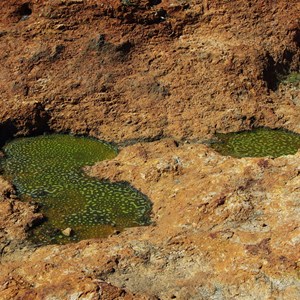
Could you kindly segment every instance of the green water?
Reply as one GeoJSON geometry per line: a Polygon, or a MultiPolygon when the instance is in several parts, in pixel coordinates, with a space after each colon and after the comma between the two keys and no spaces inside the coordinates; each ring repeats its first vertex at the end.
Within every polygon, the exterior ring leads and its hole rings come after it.
{"type": "Polygon", "coordinates": [[[211,144],[212,147],[223,155],[227,155],[240,158],[243,157],[262,157],[269,156],[274,158],[285,155],[295,154],[300,147],[300,135],[295,133],[282,130],[274,130],[266,128],[259,128],[251,131],[247,131],[235,133],[221,134],[217,134],[218,142],[211,144]]]}
{"type": "Polygon", "coordinates": [[[77,137],[69,135],[54,134],[35,137],[17,139],[4,146],[5,159],[1,163],[5,177],[12,181],[21,199],[25,201],[34,201],[40,204],[43,212],[48,220],[33,230],[31,238],[34,242],[43,244],[60,243],[65,243],[89,238],[104,237],[117,230],[121,230],[123,228],[150,224],[151,203],[145,196],[127,184],[103,182],[85,175],[82,170],[83,166],[92,165],[98,161],[114,158],[117,153],[116,149],[106,143],[91,138],[77,137]],[[71,237],[66,237],[60,232],[69,227],[75,232],[71,237]]]}

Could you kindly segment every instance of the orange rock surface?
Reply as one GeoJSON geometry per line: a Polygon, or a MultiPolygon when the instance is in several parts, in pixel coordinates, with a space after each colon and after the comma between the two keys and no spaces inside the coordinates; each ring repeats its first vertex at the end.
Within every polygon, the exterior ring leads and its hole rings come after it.
{"type": "Polygon", "coordinates": [[[221,156],[204,143],[216,133],[243,130],[258,126],[283,127],[300,133],[299,85],[283,83],[282,79],[290,72],[300,72],[300,5],[299,1],[146,0],[60,0],[26,1],[8,0],[1,3],[0,26],[0,144],[16,136],[38,134],[49,131],[85,134],[117,143],[121,150],[115,160],[100,162],[85,170],[89,175],[114,181],[126,180],[146,195],[153,201],[152,226],[131,228],[104,239],[85,240],[75,244],[36,247],[25,240],[29,229],[44,218],[33,203],[20,202],[10,184],[0,177],[0,299],[299,299],[300,291],[299,169],[300,154],[276,158],[234,158],[221,156]]]}

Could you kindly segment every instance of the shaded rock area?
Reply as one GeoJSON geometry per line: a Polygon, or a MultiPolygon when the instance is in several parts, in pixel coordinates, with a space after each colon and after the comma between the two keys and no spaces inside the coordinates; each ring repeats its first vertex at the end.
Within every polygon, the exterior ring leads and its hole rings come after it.
{"type": "Polygon", "coordinates": [[[53,245],[38,247],[25,240],[31,227],[44,220],[36,203],[20,203],[12,186],[0,177],[0,299],[298,299],[300,294],[299,168],[300,154],[275,158],[250,158],[238,159],[222,156],[200,142],[208,141],[214,133],[243,130],[258,126],[281,127],[300,133],[299,85],[284,82],[290,73],[299,71],[299,44],[300,12],[299,1],[288,1],[122,0],[59,0],[27,1],[7,0],[0,7],[0,144],[16,136],[34,135],[52,131],[86,134],[120,144],[122,149],[116,158],[84,169],[89,175],[113,181],[127,181],[150,198],[153,203],[152,226],[131,228],[102,240],[97,239],[61,246],[53,245]]]}

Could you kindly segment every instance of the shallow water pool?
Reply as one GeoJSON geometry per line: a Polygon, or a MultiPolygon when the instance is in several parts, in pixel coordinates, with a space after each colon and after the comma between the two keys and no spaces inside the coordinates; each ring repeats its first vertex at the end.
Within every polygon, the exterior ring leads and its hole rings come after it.
{"type": "Polygon", "coordinates": [[[269,156],[274,158],[285,155],[295,154],[300,147],[300,135],[295,133],[284,130],[275,130],[267,128],[258,128],[253,130],[234,133],[222,134],[217,134],[217,142],[210,144],[214,149],[223,155],[227,155],[235,157],[262,157],[269,156]]]}
{"type": "Polygon", "coordinates": [[[126,183],[113,183],[101,181],[87,176],[82,170],[83,166],[92,165],[98,161],[114,158],[117,154],[117,150],[109,144],[95,139],[61,134],[53,134],[34,137],[15,139],[4,146],[5,158],[0,162],[5,177],[13,183],[20,198],[25,201],[34,201],[38,203],[47,220],[32,231],[31,239],[35,242],[44,244],[59,243],[65,243],[90,238],[105,237],[117,230],[121,230],[126,227],[148,225],[150,221],[151,202],[141,193],[126,183]],[[73,234],[69,237],[63,235],[61,231],[67,228],[72,228],[73,234]]]}

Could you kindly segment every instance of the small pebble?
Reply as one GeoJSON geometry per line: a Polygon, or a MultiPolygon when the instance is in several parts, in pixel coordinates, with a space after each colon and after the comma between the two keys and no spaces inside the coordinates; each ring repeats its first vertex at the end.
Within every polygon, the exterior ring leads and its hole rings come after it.
{"type": "Polygon", "coordinates": [[[73,231],[72,228],[67,228],[63,230],[62,229],[62,233],[64,236],[71,237],[69,236],[73,235],[73,231]]]}

